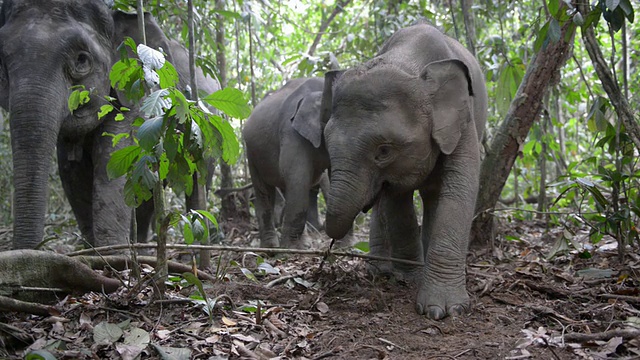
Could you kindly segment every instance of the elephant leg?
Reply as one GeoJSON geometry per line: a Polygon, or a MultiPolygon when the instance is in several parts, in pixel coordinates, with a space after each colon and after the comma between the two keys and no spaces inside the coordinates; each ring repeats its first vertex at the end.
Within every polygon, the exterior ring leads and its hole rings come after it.
{"type": "Polygon", "coordinates": [[[291,182],[287,183],[285,191],[285,201],[281,247],[301,249],[308,249],[311,245],[308,238],[304,236],[304,232],[307,216],[307,212],[309,205],[309,197],[310,181],[302,181],[298,182],[291,182]]]}
{"type": "MultiPolygon", "coordinates": [[[[373,209],[370,228],[370,253],[373,255],[397,258],[422,262],[422,245],[419,239],[419,231],[413,199],[413,192],[402,194],[391,194],[383,193],[373,209]]],[[[417,272],[416,266],[400,264],[378,263],[377,265],[382,272],[391,273],[402,279],[413,280],[417,272]]]]}
{"type": "Polygon", "coordinates": [[[274,204],[274,208],[275,224],[278,228],[282,226],[284,213],[284,208],[285,200],[284,195],[280,189],[276,188],[275,200],[274,204]]]}
{"type": "MultiPolygon", "coordinates": [[[[478,187],[479,156],[457,156],[453,155],[446,158],[442,174],[439,191],[433,190],[424,192],[426,224],[423,237],[426,242],[425,263],[421,276],[421,283],[418,294],[416,306],[416,311],[433,319],[440,319],[448,315],[460,315],[469,308],[469,298],[466,288],[466,259],[471,225],[473,218],[478,187]],[[435,200],[428,200],[435,196],[435,200]]],[[[477,146],[472,142],[466,146],[472,147],[462,154],[477,154],[477,146]]],[[[459,143],[465,144],[464,138],[459,143]]]]}
{"type": "Polygon", "coordinates": [[[306,223],[311,226],[314,230],[319,231],[321,230],[321,224],[319,220],[318,203],[318,197],[320,188],[319,189],[319,185],[311,188],[308,195],[308,207],[307,214],[306,223]]]}
{"type": "MultiPolygon", "coordinates": [[[[130,131],[128,122],[106,121],[101,129],[97,129],[93,142],[92,158],[94,166],[93,171],[93,193],[92,202],[93,224],[95,239],[95,246],[104,246],[127,243],[130,237],[131,215],[131,209],[124,203],[124,186],[126,181],[125,177],[110,180],[107,173],[107,164],[114,149],[110,137],[102,136],[103,131],[115,134],[130,131]]],[[[122,141],[118,146],[127,146],[122,141]]]]}
{"type": "Polygon", "coordinates": [[[250,158],[249,159],[249,168],[255,195],[255,199],[254,201],[256,217],[258,221],[260,240],[260,247],[278,247],[279,243],[275,228],[274,207],[277,188],[268,184],[267,184],[261,179],[250,158]]]}
{"type": "Polygon", "coordinates": [[[154,217],[154,204],[152,200],[150,200],[142,203],[136,210],[136,215],[137,239],[138,243],[147,243],[149,235],[149,230],[151,226],[152,221],[154,217]]]}
{"type": "Polygon", "coordinates": [[[70,203],[82,234],[90,245],[94,245],[95,241],[93,230],[92,205],[92,197],[93,167],[88,157],[82,157],[80,153],[80,159],[69,161],[69,151],[74,151],[75,146],[70,146],[60,143],[57,145],[59,174],[65,194],[70,203]]]}

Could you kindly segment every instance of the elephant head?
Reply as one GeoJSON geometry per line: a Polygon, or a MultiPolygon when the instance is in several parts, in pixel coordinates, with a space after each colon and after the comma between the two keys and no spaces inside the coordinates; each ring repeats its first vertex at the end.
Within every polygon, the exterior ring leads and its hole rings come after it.
{"type": "Polygon", "coordinates": [[[468,68],[463,62],[453,59],[432,62],[420,69],[412,69],[379,59],[374,60],[351,70],[327,73],[322,103],[322,118],[326,125],[324,135],[331,161],[331,186],[327,202],[326,232],[332,237],[340,238],[346,234],[359,211],[368,211],[375,203],[383,190],[387,192],[406,192],[422,187],[441,154],[449,155],[454,151],[464,129],[472,122],[470,97],[473,93],[468,68]]]}
{"type": "MultiPolygon", "coordinates": [[[[56,153],[56,143],[60,141],[75,144],[69,153],[70,158],[82,152],[84,141],[90,138],[92,132],[100,131],[99,126],[105,121],[97,119],[97,110],[106,103],[104,95],[116,96],[110,87],[109,72],[116,59],[115,47],[121,43],[125,35],[133,37],[136,42],[140,42],[136,22],[136,16],[111,11],[102,0],[5,0],[0,11],[0,106],[9,111],[14,171],[14,248],[32,248],[42,240],[47,199],[48,179],[52,154],[56,153]],[[80,85],[91,91],[90,101],[72,113],[68,110],[68,99],[73,87],[80,85]]],[[[160,30],[154,22],[149,24],[147,37],[153,39],[160,30]]],[[[161,41],[148,46],[169,48],[163,34],[161,41]]]]}

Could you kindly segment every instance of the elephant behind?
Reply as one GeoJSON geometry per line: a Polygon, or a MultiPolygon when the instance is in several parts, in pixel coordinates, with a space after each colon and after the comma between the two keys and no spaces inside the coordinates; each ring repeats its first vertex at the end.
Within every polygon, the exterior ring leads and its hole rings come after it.
{"type": "MultiPolygon", "coordinates": [[[[102,136],[103,132],[114,133],[130,132],[132,122],[139,113],[137,105],[129,103],[110,87],[109,74],[111,67],[120,57],[116,50],[126,36],[132,37],[137,43],[141,42],[136,15],[110,10],[102,0],[64,0],[50,1],[28,0],[4,0],[0,13],[0,105],[10,113],[10,125],[14,170],[14,248],[32,248],[42,241],[47,198],[50,157],[57,149],[59,171],[64,191],[69,200],[83,235],[91,245],[101,246],[126,242],[129,237],[130,213],[123,196],[124,178],[110,180],[107,175],[106,165],[113,151],[132,144],[132,139],[125,139],[114,148],[109,137],[102,136]],[[131,108],[124,121],[115,122],[113,113],[99,121],[97,114],[106,94],[119,99],[120,103],[131,108]],[[92,89],[90,101],[71,114],[67,104],[71,86],[84,85],[86,89],[92,89]]],[[[175,64],[181,79],[179,85],[183,90],[189,77],[185,49],[176,42],[168,40],[151,15],[145,14],[147,45],[157,49],[161,47],[167,55],[167,60],[175,64]]],[[[146,237],[153,207],[147,203],[138,213],[138,235],[143,241],[146,237]]],[[[219,89],[218,83],[199,72],[199,87],[207,93],[219,89]]]]}
{"type": "Polygon", "coordinates": [[[242,130],[250,172],[255,192],[255,209],[260,231],[261,247],[283,247],[306,248],[310,246],[303,234],[311,203],[311,217],[315,216],[317,223],[317,187],[323,178],[323,172],[329,167],[329,161],[322,135],[322,126],[320,122],[320,109],[324,80],[320,78],[299,78],[288,81],[282,88],[267,95],[255,108],[242,130]],[[284,193],[284,205],[282,227],[282,238],[280,242],[275,229],[274,209],[278,188],[284,193]]]}
{"type": "Polygon", "coordinates": [[[425,24],[418,24],[398,31],[387,40],[376,57],[354,69],[326,74],[322,110],[326,141],[331,163],[331,182],[327,205],[326,232],[334,238],[346,234],[358,212],[373,209],[370,228],[370,248],[373,255],[400,258],[424,262],[424,266],[419,269],[382,263],[383,270],[403,273],[412,277],[417,276],[419,287],[416,311],[435,319],[464,312],[469,306],[465,274],[466,258],[479,181],[480,143],[487,115],[487,95],[483,74],[477,61],[464,47],[435,28],[425,24]],[[419,190],[424,208],[421,231],[418,226],[413,201],[414,190],[419,190]]]}

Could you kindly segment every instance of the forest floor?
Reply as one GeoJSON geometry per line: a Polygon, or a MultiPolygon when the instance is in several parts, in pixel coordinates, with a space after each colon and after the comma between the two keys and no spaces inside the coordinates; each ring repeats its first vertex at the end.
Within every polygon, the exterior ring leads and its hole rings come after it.
{"type": "MultiPolygon", "coordinates": [[[[46,350],[59,359],[434,359],[572,359],[640,358],[640,258],[635,250],[629,250],[623,265],[619,262],[614,239],[606,238],[595,246],[585,241],[584,250],[566,250],[547,260],[564,229],[545,230],[544,223],[531,221],[502,224],[499,229],[500,235],[492,249],[470,251],[467,264],[467,287],[472,300],[472,309],[467,315],[434,321],[418,315],[414,310],[415,286],[369,275],[365,261],[353,258],[329,258],[320,269],[322,258],[309,256],[263,257],[250,253],[227,253],[213,255],[219,281],[203,283],[207,297],[215,306],[209,318],[202,301],[188,299],[198,290],[184,281],[173,283],[168,292],[168,300],[158,304],[151,301],[152,287],[121,287],[120,291],[107,295],[93,293],[61,299],[56,307],[61,313],[48,317],[11,313],[0,313],[0,358],[17,359],[31,351],[46,350]]],[[[229,245],[244,246],[256,243],[257,231],[246,225],[237,227],[226,241],[229,245]]],[[[326,237],[315,236],[316,245],[325,249],[329,242],[326,237]]],[[[574,238],[578,246],[587,236],[578,232],[574,238]]],[[[358,231],[355,235],[365,241],[367,231],[358,231]]]]}

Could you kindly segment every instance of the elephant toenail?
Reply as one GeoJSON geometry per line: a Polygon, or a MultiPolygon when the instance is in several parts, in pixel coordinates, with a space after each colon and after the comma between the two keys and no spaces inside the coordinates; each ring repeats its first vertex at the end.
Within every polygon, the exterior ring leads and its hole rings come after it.
{"type": "Polygon", "coordinates": [[[429,306],[429,311],[428,316],[430,319],[439,320],[445,317],[446,314],[445,313],[442,308],[441,308],[437,306],[431,306],[430,308],[429,306]]]}
{"type": "Polygon", "coordinates": [[[424,315],[424,308],[421,303],[416,303],[416,312],[421,315],[424,315]]]}
{"type": "Polygon", "coordinates": [[[462,305],[455,305],[449,308],[449,314],[452,316],[460,316],[462,315],[466,312],[466,308],[462,305]]]}

